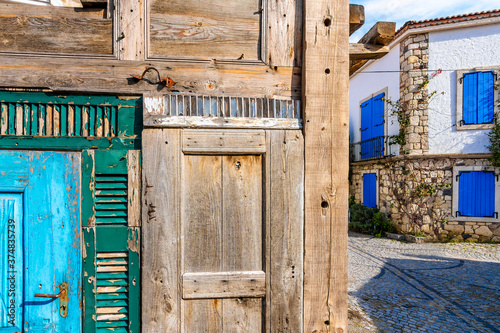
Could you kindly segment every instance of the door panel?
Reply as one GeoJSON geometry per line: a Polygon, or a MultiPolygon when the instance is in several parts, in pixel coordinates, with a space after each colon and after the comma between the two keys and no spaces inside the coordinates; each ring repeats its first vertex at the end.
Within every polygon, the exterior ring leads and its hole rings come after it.
{"type": "Polygon", "coordinates": [[[0,151],[0,173],[11,176],[2,177],[0,184],[0,191],[3,195],[3,203],[7,202],[7,193],[13,193],[22,198],[23,205],[22,214],[18,215],[20,234],[22,234],[22,255],[24,259],[17,273],[24,287],[22,301],[18,310],[24,318],[23,332],[81,332],[81,326],[81,259],[80,226],[80,157],[77,153],[0,151]],[[67,304],[62,303],[60,298],[35,297],[35,294],[58,294],[62,283],[67,283],[68,297],[67,304]]]}
{"type": "Polygon", "coordinates": [[[185,332],[258,332],[262,330],[262,298],[265,294],[265,275],[263,271],[262,224],[262,156],[215,156],[185,155],[183,170],[182,227],[184,236],[182,261],[183,283],[183,328],[185,332]]]}
{"type": "Polygon", "coordinates": [[[7,327],[11,327],[11,331],[21,331],[23,314],[21,305],[22,303],[23,287],[22,280],[19,276],[23,269],[22,230],[22,224],[23,208],[22,195],[18,193],[0,193],[0,233],[2,236],[0,239],[0,310],[0,330],[8,332],[7,327]]]}

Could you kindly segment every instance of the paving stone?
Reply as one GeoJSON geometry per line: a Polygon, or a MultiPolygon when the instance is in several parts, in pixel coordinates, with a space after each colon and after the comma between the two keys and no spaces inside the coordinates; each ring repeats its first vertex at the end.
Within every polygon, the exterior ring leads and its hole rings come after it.
{"type": "Polygon", "coordinates": [[[500,244],[449,243],[445,244],[435,243],[416,244],[350,233],[349,240],[349,311],[355,309],[363,318],[364,325],[361,332],[500,332],[500,280],[498,276],[500,269],[500,244]]]}

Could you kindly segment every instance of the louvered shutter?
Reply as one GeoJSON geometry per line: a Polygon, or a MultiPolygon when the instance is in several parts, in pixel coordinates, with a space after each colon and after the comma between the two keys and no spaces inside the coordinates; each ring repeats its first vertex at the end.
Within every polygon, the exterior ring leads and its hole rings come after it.
{"type": "Polygon", "coordinates": [[[376,174],[374,173],[367,173],[363,174],[363,202],[364,206],[369,207],[376,207],[376,174]]]}
{"type": "Polygon", "coordinates": [[[495,176],[494,172],[474,171],[461,171],[457,177],[458,179],[459,196],[458,201],[458,209],[457,216],[484,217],[495,217],[495,176]]]}
{"type": "Polygon", "coordinates": [[[384,143],[383,145],[384,137],[384,127],[385,121],[384,117],[385,93],[381,93],[373,98],[372,107],[372,133],[373,145],[372,143],[373,151],[373,157],[382,157],[384,154],[384,143]]]}
{"type": "Polygon", "coordinates": [[[463,111],[463,122],[465,125],[476,124],[485,124],[493,122],[494,108],[494,73],[491,71],[487,72],[477,72],[464,74],[463,79],[463,99],[462,103],[463,111]]]}
{"type": "Polygon", "coordinates": [[[360,131],[361,137],[361,159],[364,159],[372,157],[370,146],[370,142],[366,140],[371,139],[372,135],[371,133],[372,129],[372,111],[371,113],[372,107],[372,101],[371,99],[361,104],[361,127],[360,131]]]}
{"type": "Polygon", "coordinates": [[[84,332],[139,332],[139,242],[138,215],[135,211],[134,201],[138,200],[139,187],[135,185],[138,178],[138,151],[115,150],[113,151],[87,151],[83,153],[83,184],[91,184],[82,190],[84,210],[83,217],[86,255],[84,259],[84,297],[85,307],[84,332]]]}

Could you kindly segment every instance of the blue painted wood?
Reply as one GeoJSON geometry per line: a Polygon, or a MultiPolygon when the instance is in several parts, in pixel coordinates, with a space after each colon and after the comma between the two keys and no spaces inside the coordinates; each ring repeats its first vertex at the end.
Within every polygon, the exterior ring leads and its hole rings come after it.
{"type": "Polygon", "coordinates": [[[22,193],[12,193],[0,192],[0,233],[2,236],[0,239],[0,332],[20,332],[22,328],[23,309],[21,305],[23,300],[23,281],[22,277],[23,269],[23,237],[22,228],[23,208],[22,193]]]}
{"type": "Polygon", "coordinates": [[[459,172],[459,205],[458,206],[460,216],[483,217],[493,217],[495,210],[495,177],[494,172],[470,171],[459,172]]]}
{"type": "Polygon", "coordinates": [[[385,121],[384,117],[385,103],[384,99],[385,97],[385,93],[381,93],[361,104],[361,159],[364,159],[384,156],[384,128],[385,121]]]}
{"type": "Polygon", "coordinates": [[[494,110],[494,73],[490,71],[488,72],[477,72],[464,74],[463,79],[463,98],[462,102],[463,106],[463,120],[464,124],[485,124],[493,122],[494,110]]]}
{"type": "Polygon", "coordinates": [[[23,265],[20,275],[24,287],[22,303],[22,310],[24,318],[23,330],[31,332],[81,332],[81,273],[82,261],[80,234],[80,176],[80,155],[76,153],[12,151],[0,151],[0,171],[3,175],[0,179],[0,194],[14,193],[22,198],[23,206],[21,226],[23,241],[23,265]],[[61,317],[59,310],[60,301],[33,296],[37,293],[56,294],[60,291],[58,286],[63,282],[69,283],[69,304],[67,317],[61,317]]]}
{"type": "Polygon", "coordinates": [[[367,173],[363,174],[363,202],[364,206],[369,207],[376,207],[376,174],[374,173],[367,173]]]}

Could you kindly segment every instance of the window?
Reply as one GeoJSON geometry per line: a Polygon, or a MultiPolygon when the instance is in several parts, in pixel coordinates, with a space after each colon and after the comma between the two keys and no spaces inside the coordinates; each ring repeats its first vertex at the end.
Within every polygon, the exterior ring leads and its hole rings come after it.
{"type": "Polygon", "coordinates": [[[453,208],[453,216],[455,220],[476,221],[500,221],[499,216],[500,186],[498,170],[492,168],[476,167],[454,167],[453,208]]]}
{"type": "Polygon", "coordinates": [[[360,159],[365,159],[384,156],[385,112],[385,103],[384,99],[386,95],[385,91],[373,95],[361,102],[360,106],[361,114],[361,125],[360,132],[361,136],[360,151],[360,159]]]}
{"type": "Polygon", "coordinates": [[[457,71],[457,77],[458,81],[457,86],[457,130],[478,129],[491,129],[494,125],[496,108],[495,103],[497,99],[496,93],[494,86],[497,76],[497,72],[492,69],[487,70],[473,71],[457,71]]]}
{"type": "Polygon", "coordinates": [[[378,195],[377,176],[376,172],[368,172],[363,174],[363,200],[362,202],[364,206],[369,207],[376,207],[378,203],[378,195]]]}

